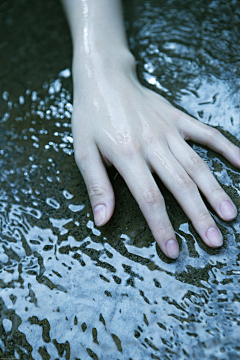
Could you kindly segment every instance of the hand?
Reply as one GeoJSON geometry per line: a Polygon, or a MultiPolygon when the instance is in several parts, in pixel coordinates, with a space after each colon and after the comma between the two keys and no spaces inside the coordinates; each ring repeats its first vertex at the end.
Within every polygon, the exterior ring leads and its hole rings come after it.
{"type": "Polygon", "coordinates": [[[125,181],[137,202],[157,242],[164,254],[171,258],[177,258],[179,251],[175,234],[166,211],[164,200],[155,182],[151,172],[155,172],[179,203],[204,242],[211,247],[218,247],[222,245],[222,236],[213,219],[209,213],[199,193],[201,191],[218,215],[224,220],[228,221],[236,217],[237,213],[235,206],[214,177],[206,164],[185,141],[191,140],[207,146],[221,154],[235,166],[240,167],[240,150],[215,129],[205,125],[173,107],[170,103],[159,95],[141,85],[132,70],[130,74],[125,71],[120,74],[110,74],[108,78],[101,76],[95,81],[90,81],[79,89],[75,89],[75,94],[72,122],[76,162],[86,183],[94,214],[94,219],[97,226],[101,226],[107,223],[111,217],[114,209],[114,193],[106,171],[105,165],[114,165],[125,181]]]}

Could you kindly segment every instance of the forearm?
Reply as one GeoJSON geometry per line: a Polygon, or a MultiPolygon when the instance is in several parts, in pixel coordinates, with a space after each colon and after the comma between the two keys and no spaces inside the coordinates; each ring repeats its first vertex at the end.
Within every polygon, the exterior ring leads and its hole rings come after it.
{"type": "Polygon", "coordinates": [[[72,35],[74,55],[73,60],[73,68],[74,76],[78,81],[87,80],[86,78],[95,78],[109,74],[111,71],[115,72],[126,64],[132,66],[134,62],[133,57],[128,48],[122,14],[121,1],[117,0],[61,0],[65,9],[69,23],[72,35]]]}

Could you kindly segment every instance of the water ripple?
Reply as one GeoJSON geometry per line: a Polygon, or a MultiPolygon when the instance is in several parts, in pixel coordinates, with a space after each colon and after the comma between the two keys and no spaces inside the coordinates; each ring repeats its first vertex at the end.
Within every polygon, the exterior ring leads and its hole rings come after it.
{"type": "MultiPolygon", "coordinates": [[[[55,78],[39,87],[27,84],[16,95],[1,88],[0,119],[1,142],[0,147],[0,285],[0,358],[33,359],[155,359],[236,359],[239,354],[239,231],[239,217],[227,224],[212,213],[224,236],[224,246],[220,249],[210,249],[202,243],[193,227],[169,192],[163,187],[168,212],[180,243],[180,255],[177,261],[168,260],[158,248],[137,206],[122,179],[113,171],[110,175],[115,190],[117,206],[112,221],[100,230],[95,226],[85,185],[74,162],[70,119],[72,110],[70,69],[64,68],[55,78]]],[[[169,0],[160,6],[157,0],[124,2],[130,44],[138,63],[138,75],[143,83],[166,97],[174,104],[203,122],[218,128],[233,142],[238,143],[239,129],[237,45],[239,14],[236,1],[224,2],[220,0],[208,2],[201,0],[183,2],[169,0]]],[[[208,149],[194,144],[190,144],[206,162],[218,180],[239,207],[239,172],[224,159],[208,149]]],[[[4,3],[0,7],[5,12],[4,3]]],[[[11,25],[11,15],[7,23],[11,25]]]]}

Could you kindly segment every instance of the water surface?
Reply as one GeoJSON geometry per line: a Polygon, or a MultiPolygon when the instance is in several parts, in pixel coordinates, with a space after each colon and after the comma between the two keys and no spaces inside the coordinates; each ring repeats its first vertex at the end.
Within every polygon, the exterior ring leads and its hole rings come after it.
{"type": "MultiPolygon", "coordinates": [[[[221,249],[213,250],[204,245],[172,195],[157,181],[166,199],[168,212],[180,243],[180,255],[176,262],[167,259],[158,248],[141,213],[123,181],[114,169],[109,170],[116,195],[116,210],[110,223],[100,229],[95,227],[86,188],[73,159],[73,143],[70,121],[72,109],[71,55],[71,41],[65,18],[57,1],[43,1],[34,6],[30,0],[22,0],[11,5],[6,0],[0,4],[1,57],[0,62],[0,241],[0,359],[112,359],[237,359],[239,355],[239,215],[233,222],[225,223],[209,208],[224,236],[224,244],[221,249]]],[[[217,128],[233,142],[239,145],[239,103],[238,99],[239,63],[237,47],[239,43],[238,30],[240,16],[236,1],[141,1],[124,2],[129,44],[138,62],[138,75],[142,83],[164,96],[173,104],[203,122],[217,128]]],[[[207,148],[192,144],[194,148],[207,163],[218,180],[239,208],[239,171],[223,158],[207,148]]]]}

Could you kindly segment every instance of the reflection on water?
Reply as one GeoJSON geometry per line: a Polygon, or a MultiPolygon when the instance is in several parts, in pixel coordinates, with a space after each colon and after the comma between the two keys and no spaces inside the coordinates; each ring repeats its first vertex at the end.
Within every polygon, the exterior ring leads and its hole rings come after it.
{"type": "MultiPolygon", "coordinates": [[[[181,249],[179,259],[174,262],[164,257],[156,245],[144,220],[121,178],[110,173],[116,193],[117,207],[112,222],[100,230],[95,227],[86,189],[74,163],[70,121],[72,109],[70,70],[64,69],[50,84],[44,80],[41,88],[25,86],[16,98],[8,91],[1,89],[0,128],[1,133],[0,160],[1,171],[0,176],[0,284],[1,288],[0,309],[0,359],[164,359],[236,359],[239,354],[239,266],[239,218],[227,224],[212,213],[224,235],[224,246],[218,250],[209,249],[201,241],[188,220],[167,190],[163,189],[170,217],[178,237],[181,249]]],[[[239,118],[237,97],[236,26],[239,17],[235,1],[189,2],[190,6],[169,0],[163,5],[159,1],[133,2],[126,9],[130,45],[138,60],[138,70],[141,80],[174,103],[202,121],[219,128],[236,143],[239,132],[239,118]]],[[[207,149],[193,144],[195,149],[207,163],[217,178],[239,207],[239,172],[225,160],[207,149]]]]}

